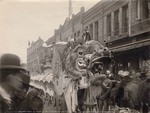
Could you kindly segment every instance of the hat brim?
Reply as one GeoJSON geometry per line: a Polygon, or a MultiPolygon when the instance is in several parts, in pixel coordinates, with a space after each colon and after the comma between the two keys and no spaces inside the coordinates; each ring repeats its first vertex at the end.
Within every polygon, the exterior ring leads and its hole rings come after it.
{"type": "Polygon", "coordinates": [[[12,69],[16,70],[14,69],[22,70],[26,71],[27,70],[19,66],[13,66],[15,65],[11,66],[13,65],[8,65],[6,66],[0,66],[0,70],[3,69],[12,69]]]}

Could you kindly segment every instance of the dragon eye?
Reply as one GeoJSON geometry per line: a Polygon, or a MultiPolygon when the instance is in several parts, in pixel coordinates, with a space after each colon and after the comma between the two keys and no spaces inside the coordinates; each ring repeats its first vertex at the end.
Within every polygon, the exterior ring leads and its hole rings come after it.
{"type": "Polygon", "coordinates": [[[81,51],[80,50],[79,55],[83,55],[83,52],[81,51]]]}

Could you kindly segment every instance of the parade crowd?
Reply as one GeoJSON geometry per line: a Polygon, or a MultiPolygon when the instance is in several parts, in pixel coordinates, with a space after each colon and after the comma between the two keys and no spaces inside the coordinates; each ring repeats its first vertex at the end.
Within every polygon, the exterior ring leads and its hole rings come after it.
{"type": "MultiPolygon", "coordinates": [[[[106,111],[117,108],[116,107],[116,106],[121,109],[123,109],[123,113],[126,111],[125,109],[129,109],[135,112],[135,113],[139,112],[148,113],[150,109],[150,68],[146,66],[145,66],[141,68],[142,69],[138,71],[132,70],[131,72],[127,71],[120,70],[117,75],[114,75],[110,73],[111,72],[107,70],[106,74],[107,76],[102,85],[102,90],[100,94],[97,98],[99,111],[106,111]]],[[[128,111],[130,110],[126,110],[128,111]]]]}
{"type": "MultiPolygon", "coordinates": [[[[103,81],[101,86],[101,90],[100,94],[95,98],[97,98],[98,106],[99,111],[105,111],[105,112],[115,108],[117,106],[119,107],[117,108],[131,109],[137,111],[137,112],[148,113],[150,109],[150,68],[146,66],[141,68],[142,69],[138,71],[132,70],[131,72],[127,71],[120,70],[117,75],[113,74],[108,70],[106,71],[106,75],[104,80],[103,81]]],[[[31,112],[37,113],[41,112],[42,113],[44,102],[40,95],[40,93],[36,90],[29,84],[30,80],[30,76],[28,72],[28,71],[21,67],[20,61],[19,57],[13,54],[5,54],[1,56],[0,61],[0,113],[16,113],[20,112],[20,113],[24,112],[25,113],[31,112]]],[[[81,102],[79,104],[81,108],[83,102],[81,102]]]]}

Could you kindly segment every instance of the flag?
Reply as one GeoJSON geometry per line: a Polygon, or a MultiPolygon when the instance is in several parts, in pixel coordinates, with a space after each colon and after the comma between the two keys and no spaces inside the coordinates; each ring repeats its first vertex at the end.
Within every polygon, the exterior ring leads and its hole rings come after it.
{"type": "Polygon", "coordinates": [[[69,18],[70,18],[73,12],[72,6],[72,2],[73,1],[69,0],[69,18]]]}

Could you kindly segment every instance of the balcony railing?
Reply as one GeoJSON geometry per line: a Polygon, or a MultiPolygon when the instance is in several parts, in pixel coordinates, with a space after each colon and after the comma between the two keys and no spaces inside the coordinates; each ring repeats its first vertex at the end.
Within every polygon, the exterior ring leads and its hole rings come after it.
{"type": "Polygon", "coordinates": [[[129,27],[124,27],[121,29],[117,29],[113,31],[115,32],[110,32],[100,36],[99,38],[104,39],[102,38],[106,39],[104,40],[108,42],[117,40],[122,38],[128,36],[129,32],[129,30],[128,32],[129,27]]]}
{"type": "Polygon", "coordinates": [[[135,35],[143,33],[148,32],[150,31],[150,18],[146,19],[135,24],[131,26],[131,35],[135,35]]]}
{"type": "MultiPolygon", "coordinates": [[[[129,27],[127,23],[125,27],[122,27],[122,29],[117,29],[113,31],[115,32],[109,32],[103,35],[99,36],[99,40],[103,39],[107,42],[109,42],[121,39],[126,37],[129,36],[129,27]]],[[[149,32],[150,30],[150,18],[148,19],[146,19],[135,24],[131,25],[131,36],[137,35],[140,34],[147,32],[149,32]]]]}

